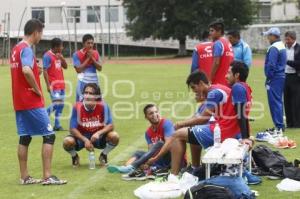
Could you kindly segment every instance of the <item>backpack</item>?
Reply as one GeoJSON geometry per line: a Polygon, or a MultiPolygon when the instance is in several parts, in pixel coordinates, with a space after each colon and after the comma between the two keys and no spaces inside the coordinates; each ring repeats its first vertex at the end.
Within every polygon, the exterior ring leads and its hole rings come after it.
{"type": "Polygon", "coordinates": [[[196,185],[187,190],[185,194],[184,199],[234,199],[233,193],[228,189],[224,187],[215,185],[198,184],[200,185],[196,185]]]}
{"type": "Polygon", "coordinates": [[[253,159],[256,165],[261,168],[265,171],[270,171],[270,168],[274,169],[279,168],[284,168],[282,167],[289,164],[285,157],[277,151],[273,151],[268,147],[264,145],[258,145],[253,149],[252,154],[253,159]]]}

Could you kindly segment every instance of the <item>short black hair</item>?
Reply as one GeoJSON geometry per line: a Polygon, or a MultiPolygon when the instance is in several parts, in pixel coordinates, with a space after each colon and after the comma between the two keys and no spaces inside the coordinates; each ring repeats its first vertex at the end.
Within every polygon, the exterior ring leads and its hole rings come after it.
{"type": "Polygon", "coordinates": [[[234,61],[229,65],[231,66],[231,70],[233,74],[234,75],[238,73],[239,73],[239,80],[242,82],[246,82],[249,72],[248,66],[244,63],[240,61],[234,61]]]}
{"type": "Polygon", "coordinates": [[[204,72],[196,70],[197,71],[192,72],[188,77],[186,81],[186,83],[188,86],[189,87],[191,83],[196,84],[197,84],[201,81],[205,83],[206,84],[210,83],[209,82],[207,77],[204,72]]]}
{"type": "Polygon", "coordinates": [[[225,24],[221,21],[215,21],[209,24],[209,28],[212,28],[216,30],[217,31],[221,31],[222,34],[224,34],[224,28],[225,30],[224,25],[225,24]]]}
{"type": "Polygon", "coordinates": [[[229,35],[235,38],[241,39],[240,38],[240,32],[237,30],[229,30],[227,33],[227,35],[229,35]]]}
{"type": "Polygon", "coordinates": [[[148,104],[144,107],[143,111],[145,115],[146,115],[149,108],[156,107],[156,105],[154,104],[148,104]]]}
{"type": "Polygon", "coordinates": [[[24,34],[27,36],[32,35],[35,31],[42,32],[42,31],[44,27],[44,25],[40,20],[36,19],[31,19],[27,21],[24,27],[24,34]]]}
{"type": "Polygon", "coordinates": [[[60,44],[61,46],[63,42],[62,41],[60,38],[53,38],[51,41],[51,48],[53,49],[60,46],[60,44]]]}
{"type": "Polygon", "coordinates": [[[285,37],[289,37],[294,40],[296,40],[296,32],[294,31],[288,31],[285,33],[285,37]]]}
{"type": "Polygon", "coordinates": [[[84,44],[87,40],[94,40],[94,37],[90,34],[85,34],[82,39],[82,43],[84,44]]]}
{"type": "Polygon", "coordinates": [[[94,89],[94,95],[98,96],[97,97],[97,101],[101,101],[102,99],[101,90],[99,86],[95,83],[87,83],[84,87],[82,93],[83,95],[84,93],[86,89],[86,88],[90,87],[94,89]]]}

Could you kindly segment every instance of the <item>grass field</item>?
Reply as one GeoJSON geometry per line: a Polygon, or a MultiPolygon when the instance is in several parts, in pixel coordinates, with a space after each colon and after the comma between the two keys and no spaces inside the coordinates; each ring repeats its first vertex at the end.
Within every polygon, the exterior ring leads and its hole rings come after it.
{"type": "MultiPolygon", "coordinates": [[[[143,134],[148,125],[142,114],[142,108],[146,102],[154,102],[161,105],[162,115],[175,121],[190,115],[197,105],[190,106],[193,99],[189,97],[187,88],[185,84],[185,80],[189,70],[189,64],[155,64],[137,63],[133,64],[119,63],[106,63],[102,73],[106,77],[102,77],[100,84],[105,95],[105,100],[109,104],[116,119],[114,121],[115,127],[121,138],[119,146],[109,155],[109,162],[115,164],[122,164],[134,150],[146,148],[143,134]]],[[[53,162],[53,173],[59,177],[69,180],[66,186],[44,186],[40,185],[22,186],[18,184],[19,172],[16,151],[18,140],[16,132],[15,118],[12,104],[9,67],[0,67],[0,127],[1,137],[0,141],[1,155],[0,174],[1,178],[0,189],[0,199],[12,198],[16,199],[35,198],[67,198],[74,199],[97,198],[106,199],[119,198],[126,199],[135,198],[132,191],[144,182],[126,182],[121,180],[119,174],[110,174],[104,169],[88,170],[87,151],[83,150],[79,153],[81,159],[81,168],[72,169],[70,156],[62,148],[62,140],[69,132],[57,132],[53,162]]],[[[264,112],[264,117],[251,123],[252,133],[272,126],[269,111],[266,105],[266,97],[264,85],[263,67],[252,67],[248,83],[252,86],[254,100],[265,104],[265,110],[259,113],[253,113],[253,117],[264,112]]],[[[281,181],[271,181],[265,178],[262,184],[250,187],[259,192],[261,198],[279,198],[300,198],[299,194],[279,192],[275,186],[281,181]]],[[[36,137],[31,143],[29,157],[29,167],[31,176],[41,177],[41,138],[36,137]]],[[[67,97],[64,112],[63,128],[68,129],[70,106],[74,101],[74,91],[71,96],[67,97]]],[[[279,150],[290,160],[299,157],[300,149],[279,150]]],[[[76,79],[75,71],[70,67],[65,73],[65,77],[75,89],[76,79]]],[[[286,135],[300,144],[299,129],[293,130],[287,129],[286,135]]],[[[44,93],[47,105],[49,104],[49,97],[44,88],[44,93]]],[[[67,94],[71,91],[71,86],[67,87],[67,94]]]]}

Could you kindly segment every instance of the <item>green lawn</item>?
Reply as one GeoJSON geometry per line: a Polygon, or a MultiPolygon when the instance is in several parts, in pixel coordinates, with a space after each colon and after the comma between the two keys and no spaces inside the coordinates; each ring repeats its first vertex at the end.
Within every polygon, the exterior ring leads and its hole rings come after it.
{"type": "MultiPolygon", "coordinates": [[[[196,107],[188,92],[185,82],[189,69],[187,65],[128,65],[124,64],[120,65],[106,64],[103,73],[105,77],[101,79],[101,85],[106,101],[110,106],[114,115],[119,118],[114,120],[115,127],[121,138],[120,144],[109,156],[110,162],[114,164],[122,164],[134,150],[146,148],[143,138],[144,131],[148,125],[143,116],[142,109],[145,103],[152,102],[159,104],[163,115],[176,121],[183,117],[189,116],[196,107]]],[[[0,173],[1,177],[0,190],[0,198],[48,198],[68,198],[72,199],[79,198],[134,198],[133,191],[144,182],[126,182],[121,180],[119,174],[108,174],[105,169],[88,170],[87,152],[83,149],[79,154],[81,158],[81,167],[76,169],[71,168],[71,160],[69,156],[62,148],[62,140],[69,132],[57,132],[53,162],[53,173],[61,178],[68,179],[68,184],[64,186],[44,186],[39,185],[25,186],[18,185],[19,173],[16,151],[18,140],[16,129],[14,112],[12,106],[10,79],[10,72],[8,67],[0,67],[0,91],[1,95],[0,108],[0,131],[2,136],[0,140],[1,158],[0,173]]],[[[266,104],[266,96],[264,86],[263,68],[259,67],[252,67],[250,74],[249,83],[252,87],[254,100],[266,104]]],[[[261,198],[297,198],[296,194],[279,192],[275,186],[280,181],[271,181],[265,178],[261,185],[253,186],[251,188],[258,191],[261,198]]],[[[31,175],[41,177],[41,138],[34,138],[31,144],[29,158],[29,167],[31,175]]],[[[265,105],[264,117],[251,123],[252,133],[272,126],[268,108],[265,105]]],[[[63,126],[67,129],[69,120],[70,106],[74,101],[74,92],[68,97],[64,114],[63,126]]],[[[299,156],[299,149],[280,150],[291,161],[299,156]]],[[[65,74],[65,78],[71,82],[72,87],[76,88],[76,76],[74,71],[71,67],[65,74]]],[[[300,138],[297,134],[299,130],[287,130],[286,135],[300,143],[300,138]]],[[[49,104],[49,95],[44,91],[47,104],[49,104]]],[[[68,85],[67,94],[72,90],[68,85]]],[[[261,113],[253,113],[253,116],[257,116],[261,113]]]]}

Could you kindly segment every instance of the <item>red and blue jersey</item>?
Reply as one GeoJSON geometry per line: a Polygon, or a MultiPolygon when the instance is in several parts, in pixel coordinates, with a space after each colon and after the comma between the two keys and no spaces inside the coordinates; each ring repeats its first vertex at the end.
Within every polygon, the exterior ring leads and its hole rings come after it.
{"type": "MultiPolygon", "coordinates": [[[[207,96],[207,100],[205,102],[205,106],[208,108],[214,108],[215,112],[214,116],[216,120],[216,122],[220,125],[221,133],[221,139],[224,140],[228,138],[232,138],[236,137],[237,134],[240,133],[240,129],[238,124],[237,117],[234,106],[232,102],[231,93],[231,89],[226,86],[219,84],[214,84],[216,85],[211,85],[207,96]]],[[[212,133],[215,125],[214,123],[213,123],[214,124],[210,124],[210,127],[212,133]]]]}
{"type": "Polygon", "coordinates": [[[212,80],[212,84],[222,84],[227,86],[228,85],[227,81],[225,77],[231,63],[234,59],[234,55],[231,43],[226,39],[227,38],[222,37],[220,39],[214,42],[213,47],[213,57],[220,57],[220,64],[212,80]]]}
{"type": "MultiPolygon", "coordinates": [[[[82,81],[86,83],[98,83],[98,80],[96,68],[93,63],[91,59],[90,61],[87,65],[82,73],[83,75],[81,82],[82,81]]],[[[86,60],[87,56],[87,51],[86,49],[82,49],[80,50],[79,50],[73,54],[73,63],[74,67],[78,67],[79,66],[86,60]]],[[[101,59],[97,50],[93,50],[93,56],[97,62],[98,61],[101,59]]]]}
{"type": "Polygon", "coordinates": [[[191,72],[192,72],[198,69],[199,70],[203,72],[209,77],[210,75],[213,62],[213,50],[212,52],[213,46],[213,42],[203,42],[201,43],[200,43],[195,47],[192,58],[192,65],[191,72]]]}
{"type": "Polygon", "coordinates": [[[148,128],[145,134],[145,138],[147,142],[147,144],[154,144],[158,142],[159,141],[165,141],[165,137],[170,137],[175,131],[173,123],[170,120],[166,119],[161,119],[157,128],[155,129],[151,126],[148,128]]]}
{"type": "Polygon", "coordinates": [[[246,114],[246,116],[249,117],[249,115],[252,103],[252,91],[250,87],[247,83],[243,82],[236,82],[232,87],[231,95],[232,97],[232,102],[234,105],[237,104],[246,104],[246,110],[245,108],[246,114]]]}
{"type": "Polygon", "coordinates": [[[61,65],[61,60],[50,50],[46,52],[43,57],[43,68],[47,70],[50,85],[52,89],[53,90],[63,90],[65,89],[65,85],[63,71],[61,65]]]}
{"type": "Polygon", "coordinates": [[[82,134],[93,134],[102,129],[103,129],[105,125],[112,124],[112,119],[110,111],[108,105],[104,102],[98,102],[93,110],[89,110],[85,107],[84,102],[77,102],[74,106],[72,112],[72,114],[70,122],[70,129],[75,128],[82,134]]]}
{"type": "Polygon", "coordinates": [[[35,56],[29,44],[24,41],[20,41],[12,50],[10,61],[11,68],[12,86],[12,92],[14,109],[17,111],[22,110],[27,110],[44,107],[44,100],[43,96],[39,96],[34,92],[32,87],[28,83],[22,71],[22,67],[28,66],[32,69],[35,79],[40,90],[42,91],[41,88],[39,75],[39,71],[35,56]]]}

